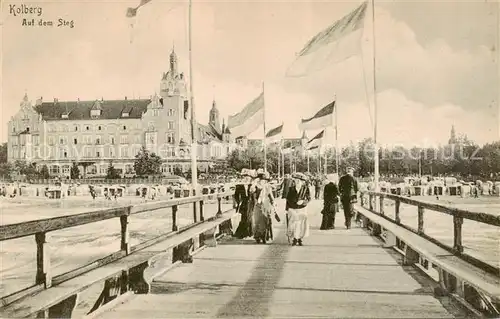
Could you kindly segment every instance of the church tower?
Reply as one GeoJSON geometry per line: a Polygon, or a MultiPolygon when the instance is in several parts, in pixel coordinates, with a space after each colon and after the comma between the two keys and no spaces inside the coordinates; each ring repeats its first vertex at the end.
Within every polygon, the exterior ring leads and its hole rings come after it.
{"type": "Polygon", "coordinates": [[[219,111],[217,108],[215,100],[213,100],[212,107],[209,113],[209,124],[213,126],[218,132],[223,133],[221,130],[220,121],[220,116],[219,111]]]}
{"type": "Polygon", "coordinates": [[[454,125],[453,124],[451,130],[450,134],[450,138],[448,142],[448,144],[456,144],[457,140],[456,138],[456,134],[454,125]]]}
{"type": "Polygon", "coordinates": [[[166,136],[165,141],[169,144],[189,143],[191,134],[191,115],[187,89],[187,84],[183,73],[179,72],[178,57],[173,47],[169,59],[169,72],[163,73],[160,85],[160,102],[161,106],[164,110],[160,119],[161,123],[160,127],[164,127],[165,132],[159,133],[166,136]]]}

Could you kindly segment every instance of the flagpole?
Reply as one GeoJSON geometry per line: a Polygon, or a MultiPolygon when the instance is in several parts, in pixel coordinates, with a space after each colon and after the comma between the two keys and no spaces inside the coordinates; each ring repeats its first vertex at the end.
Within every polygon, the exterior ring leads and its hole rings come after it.
{"type": "Polygon", "coordinates": [[[264,119],[263,123],[264,137],[264,171],[267,172],[267,154],[266,135],[266,123],[265,108],[266,110],[265,104],[264,81],[262,84],[262,93],[264,102],[263,111],[263,115],[264,119]]]}
{"type": "Polygon", "coordinates": [[[278,166],[278,170],[277,168],[278,174],[278,181],[281,177],[281,140],[280,138],[279,145],[279,151],[278,166]]]}
{"type": "Polygon", "coordinates": [[[197,177],[197,141],[196,132],[197,132],[194,100],[193,85],[193,79],[192,56],[192,0],[189,0],[188,27],[188,34],[189,56],[189,70],[190,82],[189,80],[190,88],[191,119],[192,142],[191,147],[191,181],[193,189],[196,192],[198,186],[197,177]]]}
{"type": "Polygon", "coordinates": [[[307,154],[307,172],[310,173],[310,160],[309,153],[309,149],[306,150],[307,154]]]}
{"type": "Polygon", "coordinates": [[[335,110],[334,108],[335,116],[335,146],[336,166],[336,171],[338,177],[339,175],[339,162],[340,156],[339,152],[338,139],[338,105],[336,95],[335,93],[335,110]]]}
{"type": "Polygon", "coordinates": [[[375,9],[374,0],[372,0],[372,35],[373,41],[372,39],[373,45],[373,93],[374,99],[373,97],[374,103],[374,185],[375,191],[379,191],[379,158],[378,135],[378,111],[377,100],[376,69],[376,55],[375,32],[375,9]]]}

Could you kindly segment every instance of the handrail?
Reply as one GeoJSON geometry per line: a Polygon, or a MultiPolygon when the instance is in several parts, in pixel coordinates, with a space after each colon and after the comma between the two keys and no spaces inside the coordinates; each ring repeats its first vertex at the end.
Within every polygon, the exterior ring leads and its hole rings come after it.
{"type": "Polygon", "coordinates": [[[403,203],[415,206],[420,206],[424,208],[454,216],[478,222],[495,226],[500,226],[500,215],[496,216],[488,213],[472,212],[464,209],[456,208],[451,207],[422,200],[417,200],[399,195],[381,192],[368,191],[361,194],[365,194],[379,196],[403,203]]]}
{"type": "Polygon", "coordinates": [[[462,241],[462,226],[464,220],[469,220],[493,226],[500,227],[500,216],[496,216],[492,214],[479,212],[473,212],[463,209],[456,208],[421,200],[417,200],[393,194],[382,192],[368,191],[360,192],[361,206],[367,208],[372,212],[394,223],[419,235],[468,262],[490,273],[498,275],[500,272],[500,268],[465,253],[462,241]],[[424,228],[424,215],[426,209],[453,216],[453,246],[447,245],[440,241],[426,234],[424,228]],[[400,212],[400,207],[401,203],[408,204],[417,207],[418,211],[418,228],[414,229],[401,223],[400,212]],[[395,201],[395,218],[393,219],[385,215],[383,202],[385,198],[395,201]],[[380,204],[378,213],[374,208],[374,200],[378,197],[380,204]],[[369,196],[368,208],[366,206],[365,195],[369,196]]]}
{"type": "Polygon", "coordinates": [[[234,192],[217,193],[165,200],[96,210],[75,214],[5,225],[0,226],[0,242],[34,235],[36,244],[37,254],[36,261],[37,265],[35,281],[34,285],[6,296],[2,296],[0,300],[3,306],[25,296],[49,288],[53,285],[70,279],[90,270],[97,268],[152,245],[178,233],[182,232],[205,221],[203,213],[205,200],[217,199],[218,208],[215,218],[222,216],[222,199],[233,196],[234,192]],[[121,241],[116,252],[88,264],[56,276],[51,273],[50,264],[50,255],[48,247],[47,233],[49,232],[116,218],[119,217],[121,227],[121,241]],[[172,230],[135,246],[130,246],[129,219],[130,215],[158,210],[166,208],[172,208],[172,230]],[[193,224],[179,229],[177,223],[177,217],[178,205],[193,204],[193,224]]]}
{"type": "Polygon", "coordinates": [[[211,197],[221,198],[234,195],[231,191],[225,193],[221,193],[172,199],[147,203],[143,203],[136,205],[129,205],[103,209],[99,209],[81,213],[42,219],[5,225],[0,225],[0,241],[2,241],[34,235],[41,232],[48,232],[82,225],[106,220],[118,217],[131,215],[159,209],[169,208],[176,206],[198,202],[206,198],[211,197]]]}

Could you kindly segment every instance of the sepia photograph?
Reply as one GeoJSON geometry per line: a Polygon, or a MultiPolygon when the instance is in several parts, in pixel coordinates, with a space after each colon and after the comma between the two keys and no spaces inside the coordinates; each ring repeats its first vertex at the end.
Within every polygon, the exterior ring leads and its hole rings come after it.
{"type": "Polygon", "coordinates": [[[281,318],[500,318],[500,0],[0,0],[0,318],[281,318]]]}

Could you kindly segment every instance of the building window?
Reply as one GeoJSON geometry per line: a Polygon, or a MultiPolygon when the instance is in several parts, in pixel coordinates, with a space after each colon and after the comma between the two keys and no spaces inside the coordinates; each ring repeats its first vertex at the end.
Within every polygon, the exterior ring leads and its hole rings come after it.
{"type": "Polygon", "coordinates": [[[50,168],[50,170],[49,170],[51,174],[59,174],[59,166],[55,165],[51,165],[50,168]]]}
{"type": "Polygon", "coordinates": [[[49,145],[54,145],[54,137],[53,136],[49,136],[49,137],[48,141],[49,145]]]}
{"type": "Polygon", "coordinates": [[[127,144],[128,142],[128,136],[126,135],[121,135],[120,140],[121,144],[127,144]]]}
{"type": "Polygon", "coordinates": [[[100,132],[102,128],[100,127],[102,126],[98,126],[98,129],[100,132]]]}
{"type": "Polygon", "coordinates": [[[148,123],[148,129],[151,131],[155,129],[154,122],[152,121],[148,123]]]}
{"type": "Polygon", "coordinates": [[[61,137],[60,140],[60,144],[63,145],[64,143],[64,137],[61,137]]]}
{"type": "Polygon", "coordinates": [[[33,137],[33,141],[34,145],[39,145],[39,137],[40,136],[36,135],[34,136],[33,137]]]}
{"type": "Polygon", "coordinates": [[[174,144],[174,132],[167,132],[166,135],[166,142],[169,144],[174,144]]]}
{"type": "Polygon", "coordinates": [[[93,165],[89,166],[89,168],[88,173],[91,174],[97,174],[97,169],[96,165],[93,165]]]}
{"type": "Polygon", "coordinates": [[[106,174],[107,172],[107,167],[103,165],[101,165],[100,168],[100,173],[102,174],[106,174]]]}
{"type": "Polygon", "coordinates": [[[100,153],[98,150],[96,153],[96,157],[99,158],[100,157],[100,153]]]}
{"type": "Polygon", "coordinates": [[[96,137],[96,145],[100,145],[101,143],[100,136],[96,137]]]}
{"type": "Polygon", "coordinates": [[[68,155],[66,151],[62,154],[64,154],[64,158],[67,158],[68,156],[68,155]]]}
{"type": "Polygon", "coordinates": [[[168,109],[167,115],[170,116],[174,116],[175,112],[174,114],[174,109],[170,108],[171,109],[168,109]]]}
{"type": "Polygon", "coordinates": [[[114,152],[113,148],[110,148],[109,150],[109,154],[110,158],[113,158],[114,156],[114,152]]]}
{"type": "Polygon", "coordinates": [[[77,138],[74,138],[74,144],[77,145],[78,143],[77,138]]]}
{"type": "Polygon", "coordinates": [[[113,145],[115,144],[115,140],[114,136],[110,136],[110,144],[113,145]]]}
{"type": "Polygon", "coordinates": [[[153,112],[153,116],[158,116],[159,115],[159,111],[156,109],[154,109],[153,112]]]}
{"type": "Polygon", "coordinates": [[[128,157],[128,150],[127,148],[123,148],[122,150],[121,148],[121,157],[128,157]]]}
{"type": "Polygon", "coordinates": [[[126,126],[123,126],[123,130],[126,130],[126,126]]]}
{"type": "Polygon", "coordinates": [[[75,125],[74,127],[74,131],[78,131],[79,128],[78,125],[75,125]]]}
{"type": "Polygon", "coordinates": [[[174,130],[174,122],[173,121],[169,121],[168,124],[168,129],[172,130],[173,128],[174,130]]]}
{"type": "Polygon", "coordinates": [[[86,131],[89,131],[90,130],[90,126],[86,126],[86,131]]]}

